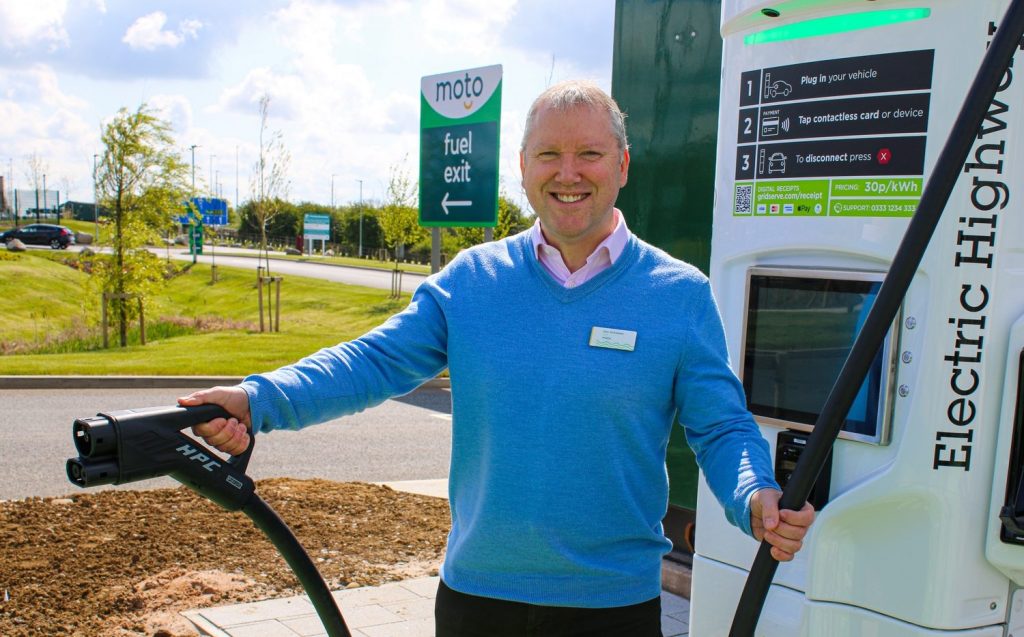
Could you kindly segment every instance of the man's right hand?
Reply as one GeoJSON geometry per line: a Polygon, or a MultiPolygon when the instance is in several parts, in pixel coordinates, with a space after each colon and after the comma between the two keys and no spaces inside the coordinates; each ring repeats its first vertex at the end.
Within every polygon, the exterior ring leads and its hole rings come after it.
{"type": "Polygon", "coordinates": [[[222,407],[233,417],[229,418],[218,418],[192,427],[193,433],[201,438],[208,444],[223,452],[233,455],[241,454],[248,448],[251,424],[248,396],[240,386],[219,386],[203,390],[178,398],[178,404],[187,408],[204,404],[214,404],[222,407]]]}

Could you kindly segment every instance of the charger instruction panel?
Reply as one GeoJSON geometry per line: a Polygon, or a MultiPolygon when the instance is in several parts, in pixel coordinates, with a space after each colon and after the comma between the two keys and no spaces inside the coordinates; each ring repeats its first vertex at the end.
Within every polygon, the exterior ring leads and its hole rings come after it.
{"type": "Polygon", "coordinates": [[[932,49],[818,61],[745,71],[741,76],[733,216],[911,217],[921,196],[934,58],[932,49]]]}

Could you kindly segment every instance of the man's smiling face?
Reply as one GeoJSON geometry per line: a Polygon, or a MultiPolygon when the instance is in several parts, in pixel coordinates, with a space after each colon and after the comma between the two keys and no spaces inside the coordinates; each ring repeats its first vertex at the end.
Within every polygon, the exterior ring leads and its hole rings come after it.
{"type": "Polygon", "coordinates": [[[588,254],[615,229],[614,206],[619,190],[627,181],[629,152],[620,148],[612,131],[609,114],[598,108],[582,105],[561,110],[545,105],[538,110],[520,156],[523,186],[531,205],[538,216],[547,241],[562,251],[575,248],[588,254]]]}

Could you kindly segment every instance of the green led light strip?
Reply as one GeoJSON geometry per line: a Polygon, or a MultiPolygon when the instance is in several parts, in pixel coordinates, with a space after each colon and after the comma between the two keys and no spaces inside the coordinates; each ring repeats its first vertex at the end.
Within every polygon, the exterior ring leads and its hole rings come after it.
{"type": "Polygon", "coordinates": [[[744,45],[753,45],[822,36],[859,30],[930,18],[931,9],[925,8],[917,9],[900,9],[880,10],[814,19],[773,28],[749,35],[744,38],[744,45]]]}

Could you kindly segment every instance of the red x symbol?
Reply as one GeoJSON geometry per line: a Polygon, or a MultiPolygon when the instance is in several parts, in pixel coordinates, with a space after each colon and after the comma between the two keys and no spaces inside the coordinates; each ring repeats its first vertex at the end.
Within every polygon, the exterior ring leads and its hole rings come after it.
{"type": "Polygon", "coordinates": [[[884,148],[879,150],[877,156],[878,163],[882,165],[886,165],[890,162],[891,158],[891,152],[889,148],[884,148]]]}

